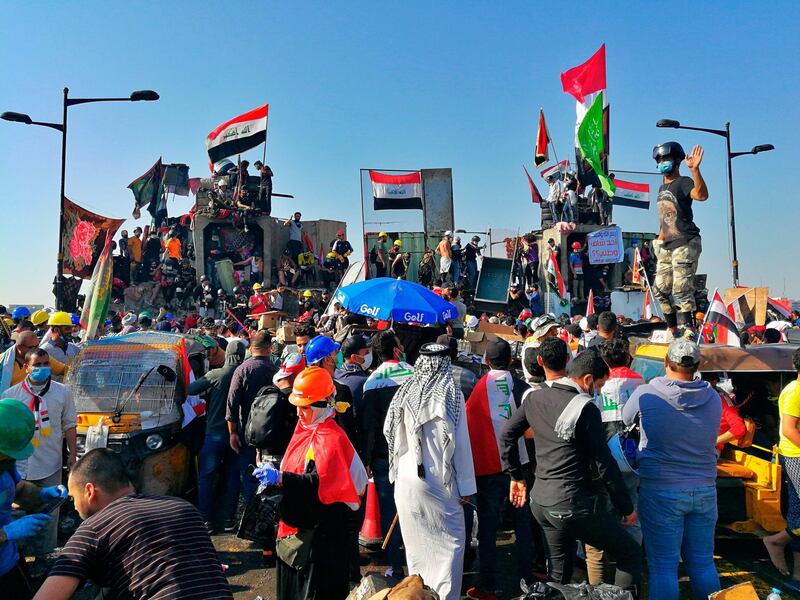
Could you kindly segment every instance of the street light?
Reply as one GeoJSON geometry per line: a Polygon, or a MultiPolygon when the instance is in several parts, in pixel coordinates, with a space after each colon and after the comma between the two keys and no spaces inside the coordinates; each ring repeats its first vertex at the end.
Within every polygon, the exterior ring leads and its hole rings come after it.
{"type": "Polygon", "coordinates": [[[686,126],[682,125],[679,121],[670,119],[661,119],[656,122],[656,127],[682,129],[706,132],[726,138],[727,169],[730,215],[730,221],[732,248],[732,263],[733,285],[738,287],[739,281],[738,256],[737,252],[734,197],[731,162],[734,157],[745,155],[756,154],[776,149],[772,144],[755,145],[750,151],[740,152],[731,152],[730,131],[730,123],[726,121],[724,130],[686,126]]]}
{"type": "Polygon", "coordinates": [[[61,163],[59,234],[57,262],[57,270],[54,289],[57,310],[61,310],[63,302],[63,250],[62,246],[63,230],[63,217],[65,189],[66,146],[67,132],[67,111],[68,107],[81,104],[104,102],[119,102],[155,101],[160,98],[158,93],[152,90],[138,90],[133,92],[127,97],[101,98],[69,98],[69,88],[64,87],[63,92],[63,114],[62,123],[54,123],[33,121],[27,114],[9,111],[0,114],[0,119],[12,122],[22,123],[28,125],[37,125],[57,130],[62,133],[61,163]]]}

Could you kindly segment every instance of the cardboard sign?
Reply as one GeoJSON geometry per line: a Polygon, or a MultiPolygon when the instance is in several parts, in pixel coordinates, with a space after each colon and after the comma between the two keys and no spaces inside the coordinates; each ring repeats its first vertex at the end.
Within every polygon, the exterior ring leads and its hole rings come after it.
{"type": "Polygon", "coordinates": [[[624,257],[624,250],[623,246],[622,233],[620,227],[611,227],[587,234],[587,251],[590,264],[602,264],[619,263],[623,261],[624,257]]]}

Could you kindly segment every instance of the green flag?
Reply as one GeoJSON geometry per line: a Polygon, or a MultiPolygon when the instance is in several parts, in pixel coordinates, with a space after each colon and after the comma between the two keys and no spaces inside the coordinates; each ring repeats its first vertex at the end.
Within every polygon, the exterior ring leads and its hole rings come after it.
{"type": "Polygon", "coordinates": [[[609,197],[613,197],[615,190],[614,183],[603,170],[601,164],[601,156],[604,152],[603,123],[603,93],[600,92],[584,117],[578,129],[578,141],[582,156],[593,169],[597,175],[603,190],[609,197]]]}
{"type": "Polygon", "coordinates": [[[163,183],[165,168],[160,157],[152,168],[131,183],[127,188],[131,189],[135,198],[135,213],[140,208],[146,206],[148,211],[155,218],[164,190],[164,181],[163,183]]]}

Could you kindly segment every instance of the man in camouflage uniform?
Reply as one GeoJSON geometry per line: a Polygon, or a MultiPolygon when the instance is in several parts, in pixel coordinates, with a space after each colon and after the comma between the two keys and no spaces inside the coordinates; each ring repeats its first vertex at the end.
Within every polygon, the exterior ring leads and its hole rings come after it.
{"type": "Polygon", "coordinates": [[[653,250],[657,260],[657,266],[653,291],[661,306],[668,327],[675,333],[679,323],[694,328],[695,294],[694,280],[702,248],[700,231],[693,220],[692,201],[705,201],[708,197],[708,190],[699,169],[703,154],[702,147],[695,145],[688,157],[678,142],[668,142],[655,147],[653,153],[659,172],[663,174],[663,182],[659,189],[657,200],[660,229],[658,239],[653,241],[653,250]],[[685,162],[692,176],[688,177],[680,174],[680,162],[685,162]]]}

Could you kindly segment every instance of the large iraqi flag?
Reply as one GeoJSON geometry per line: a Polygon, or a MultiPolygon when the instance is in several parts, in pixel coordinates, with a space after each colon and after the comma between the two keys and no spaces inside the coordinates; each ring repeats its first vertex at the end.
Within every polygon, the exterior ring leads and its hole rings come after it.
{"type": "Polygon", "coordinates": [[[369,174],[372,186],[374,202],[374,210],[385,210],[422,209],[422,190],[421,175],[419,171],[406,174],[392,175],[371,170],[369,174]]]}
{"type": "Polygon", "coordinates": [[[206,138],[206,147],[210,162],[215,163],[225,158],[239,154],[253,148],[266,141],[266,137],[268,110],[268,103],[225,122],[216,127],[206,138]]]}
{"type": "Polygon", "coordinates": [[[613,199],[613,204],[617,206],[623,206],[648,210],[650,205],[650,185],[624,181],[617,178],[614,179],[615,189],[615,193],[613,199]]]}
{"type": "Polygon", "coordinates": [[[731,306],[726,307],[718,291],[716,289],[706,315],[706,323],[714,324],[717,328],[717,343],[740,347],[741,343],[737,327],[733,317],[734,312],[731,306]]]}

